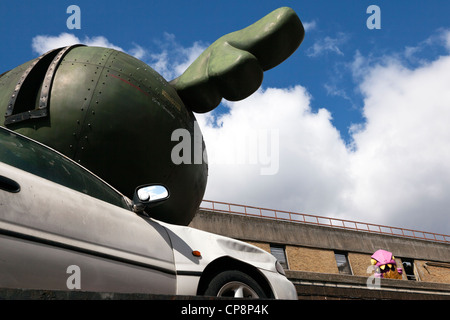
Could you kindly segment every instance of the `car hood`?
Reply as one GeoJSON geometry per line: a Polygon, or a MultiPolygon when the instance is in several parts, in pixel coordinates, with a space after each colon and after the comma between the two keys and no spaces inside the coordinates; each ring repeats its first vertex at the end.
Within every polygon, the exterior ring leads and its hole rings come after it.
{"type": "Polygon", "coordinates": [[[177,270],[200,272],[211,262],[222,257],[230,257],[249,264],[261,269],[276,272],[275,266],[276,258],[269,253],[255,246],[242,241],[204,231],[189,227],[169,224],[158,221],[167,231],[172,242],[175,262],[177,270]],[[201,256],[194,256],[193,251],[199,252],[201,256]]]}

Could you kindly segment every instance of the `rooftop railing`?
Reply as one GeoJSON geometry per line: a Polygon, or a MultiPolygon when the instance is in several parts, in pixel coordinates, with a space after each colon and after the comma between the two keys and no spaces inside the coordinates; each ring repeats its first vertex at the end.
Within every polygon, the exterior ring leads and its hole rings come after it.
{"type": "Polygon", "coordinates": [[[203,200],[200,206],[200,209],[226,213],[270,219],[286,221],[297,223],[304,223],[322,226],[360,231],[397,236],[416,239],[434,241],[446,243],[450,243],[450,235],[441,234],[429,232],[389,226],[354,221],[313,215],[258,207],[207,200],[203,200]]]}

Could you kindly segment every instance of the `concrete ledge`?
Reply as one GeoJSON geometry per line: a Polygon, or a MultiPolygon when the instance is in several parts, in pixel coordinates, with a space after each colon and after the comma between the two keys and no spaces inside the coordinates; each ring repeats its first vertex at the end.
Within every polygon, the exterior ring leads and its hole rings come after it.
{"type": "Polygon", "coordinates": [[[240,240],[291,245],[297,245],[305,247],[347,251],[359,253],[372,254],[380,248],[393,252],[399,257],[407,257],[415,259],[445,262],[450,262],[450,244],[402,237],[397,236],[321,226],[304,223],[298,223],[225,213],[221,213],[204,210],[199,210],[189,226],[240,240]]]}
{"type": "Polygon", "coordinates": [[[384,279],[380,279],[380,285],[378,289],[370,288],[367,284],[368,277],[348,275],[317,273],[313,273],[297,271],[286,271],[287,276],[294,284],[298,292],[299,299],[349,299],[394,300],[408,300],[412,299],[417,300],[450,300],[450,285],[439,283],[421,282],[402,280],[384,279]]]}

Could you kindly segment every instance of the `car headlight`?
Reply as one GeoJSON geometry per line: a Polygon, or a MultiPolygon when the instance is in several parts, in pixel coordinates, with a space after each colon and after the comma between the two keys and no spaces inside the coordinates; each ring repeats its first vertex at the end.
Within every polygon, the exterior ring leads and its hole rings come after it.
{"type": "Polygon", "coordinates": [[[278,260],[277,260],[275,264],[276,270],[281,274],[285,276],[286,276],[284,269],[281,264],[280,264],[278,260]]]}

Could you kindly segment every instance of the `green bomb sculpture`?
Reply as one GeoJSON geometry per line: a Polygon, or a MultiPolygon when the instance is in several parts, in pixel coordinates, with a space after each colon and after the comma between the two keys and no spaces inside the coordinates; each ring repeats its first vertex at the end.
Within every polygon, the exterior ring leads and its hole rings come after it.
{"type": "MultiPolygon", "coordinates": [[[[194,113],[204,113],[213,110],[223,98],[232,101],[244,99],[257,90],[262,82],[264,71],[274,67],[286,59],[298,48],[304,37],[304,30],[299,18],[292,9],[284,7],[276,10],[248,27],[221,37],[205,50],[180,77],[168,82],[149,66],[129,55],[113,49],[76,45],[56,49],[0,75],[0,110],[4,115],[4,121],[2,125],[51,147],[84,166],[132,199],[136,186],[152,183],[164,185],[170,190],[170,199],[153,208],[149,214],[159,220],[182,225],[189,224],[200,204],[206,188],[208,169],[206,162],[174,163],[172,156],[173,149],[179,141],[172,141],[172,133],[178,129],[185,129],[190,133],[192,146],[199,141],[194,113]]],[[[203,140],[200,145],[205,148],[203,140]]]]}

